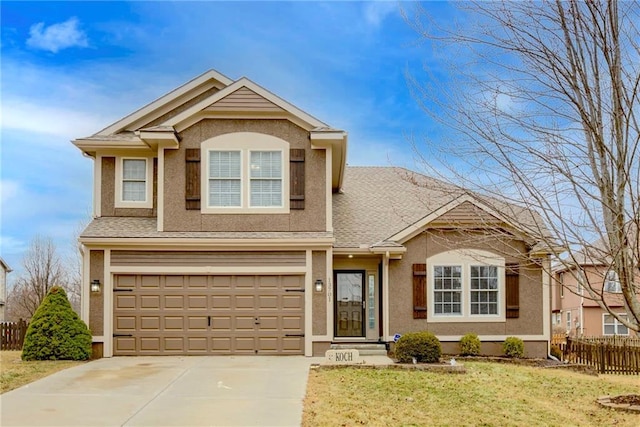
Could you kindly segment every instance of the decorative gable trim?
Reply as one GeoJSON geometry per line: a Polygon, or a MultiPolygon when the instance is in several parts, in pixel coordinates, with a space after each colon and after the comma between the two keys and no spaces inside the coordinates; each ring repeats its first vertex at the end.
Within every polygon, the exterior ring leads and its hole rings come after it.
{"type": "MultiPolygon", "coordinates": [[[[262,98],[269,103],[281,109],[281,112],[273,111],[267,111],[267,113],[275,114],[289,119],[293,122],[308,130],[320,127],[326,127],[327,125],[282,99],[248,79],[244,77],[225,88],[166,121],[161,126],[172,126],[179,132],[210,116],[214,116],[222,111],[212,111],[208,108],[214,106],[219,102],[243,88],[250,92],[244,91],[238,92],[235,96],[236,101],[243,94],[247,95],[252,92],[262,98]]],[[[261,112],[242,107],[238,107],[235,111],[255,114],[261,112]]],[[[225,110],[229,112],[232,110],[225,110]]]]}
{"type": "Polygon", "coordinates": [[[208,111],[217,112],[239,111],[274,112],[285,112],[282,108],[269,100],[257,94],[257,93],[246,87],[242,87],[237,90],[212,104],[204,110],[208,111]]]}
{"type": "Polygon", "coordinates": [[[135,123],[143,119],[148,123],[172,110],[178,106],[198,95],[215,86],[221,89],[226,86],[230,85],[233,81],[222,74],[214,70],[210,70],[193,79],[163,96],[98,132],[96,135],[111,135],[122,131],[130,127],[135,123]],[[184,95],[191,95],[187,97],[184,95]]]}

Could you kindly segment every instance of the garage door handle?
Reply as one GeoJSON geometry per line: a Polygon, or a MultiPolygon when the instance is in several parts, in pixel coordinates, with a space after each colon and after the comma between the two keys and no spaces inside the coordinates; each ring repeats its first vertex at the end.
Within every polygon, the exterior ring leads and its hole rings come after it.
{"type": "Polygon", "coordinates": [[[285,292],[305,292],[305,289],[285,289],[285,292]]]}
{"type": "Polygon", "coordinates": [[[113,334],[113,337],[131,337],[134,335],[130,334],[113,334]]]}
{"type": "Polygon", "coordinates": [[[113,292],[132,292],[133,290],[134,289],[126,288],[115,288],[114,287],[113,292]]]}
{"type": "Polygon", "coordinates": [[[303,337],[306,335],[304,334],[285,334],[285,337],[303,337]]]}
{"type": "Polygon", "coordinates": [[[212,326],[211,325],[211,316],[208,316],[208,327],[212,326]]]}

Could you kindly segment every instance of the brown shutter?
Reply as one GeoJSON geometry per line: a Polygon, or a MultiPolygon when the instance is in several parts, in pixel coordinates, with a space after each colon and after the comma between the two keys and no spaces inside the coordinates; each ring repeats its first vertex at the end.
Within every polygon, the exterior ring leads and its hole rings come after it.
{"type": "Polygon", "coordinates": [[[507,264],[505,269],[506,305],[506,318],[519,318],[519,264],[507,264]]]}
{"type": "Polygon", "coordinates": [[[426,272],[426,264],[413,264],[413,319],[427,319],[426,272]]]}
{"type": "Polygon", "coordinates": [[[305,149],[290,149],[290,209],[301,210],[305,208],[305,149]]]}
{"type": "Polygon", "coordinates": [[[201,206],[201,196],[200,173],[200,166],[201,158],[200,149],[186,149],[185,152],[186,165],[185,163],[186,183],[186,210],[199,210],[201,206]]]}

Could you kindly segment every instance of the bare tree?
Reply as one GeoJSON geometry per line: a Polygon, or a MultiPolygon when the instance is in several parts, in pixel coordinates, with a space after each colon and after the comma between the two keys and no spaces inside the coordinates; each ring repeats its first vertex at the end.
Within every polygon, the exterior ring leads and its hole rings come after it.
{"type": "Polygon", "coordinates": [[[430,173],[440,173],[460,185],[486,195],[485,200],[506,200],[541,215],[550,230],[520,220],[521,216],[508,207],[500,212],[550,248],[565,247],[566,253],[557,260],[570,268],[585,262],[601,267],[603,277],[614,271],[621,287],[621,297],[627,316],[619,316],[604,298],[603,280],[587,280],[587,295],[631,330],[640,331],[640,238],[640,125],[638,121],[640,88],[639,2],[552,0],[539,2],[457,2],[462,11],[459,21],[436,21],[422,5],[404,13],[406,19],[433,50],[439,66],[446,64],[444,71],[427,64],[425,74],[407,76],[414,94],[428,115],[451,129],[454,136],[441,151],[442,144],[429,143],[417,149],[430,173]]]}
{"type": "Polygon", "coordinates": [[[50,288],[57,285],[67,288],[67,274],[59,256],[55,245],[50,238],[36,236],[31,242],[29,247],[22,260],[22,271],[15,280],[9,292],[7,305],[12,319],[21,318],[30,319],[47,294],[50,288]]]}

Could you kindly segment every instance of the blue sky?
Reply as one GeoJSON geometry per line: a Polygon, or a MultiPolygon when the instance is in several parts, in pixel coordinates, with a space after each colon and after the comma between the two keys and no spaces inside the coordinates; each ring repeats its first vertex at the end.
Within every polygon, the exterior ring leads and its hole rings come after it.
{"type": "MultiPolygon", "coordinates": [[[[52,237],[63,254],[72,251],[75,231],[91,216],[92,160],[83,157],[69,140],[95,133],[115,121],[212,67],[234,80],[245,76],[332,126],[349,132],[348,162],[352,165],[392,165],[415,166],[408,136],[438,135],[438,130],[411,97],[405,77],[407,71],[419,76],[425,66],[438,74],[437,56],[421,43],[419,37],[402,18],[400,8],[411,9],[411,3],[379,2],[1,2],[1,65],[2,115],[0,163],[1,229],[0,255],[17,271],[22,255],[35,234],[52,237]]],[[[456,15],[448,3],[430,2],[425,5],[438,19],[447,20],[456,15]]]]}

